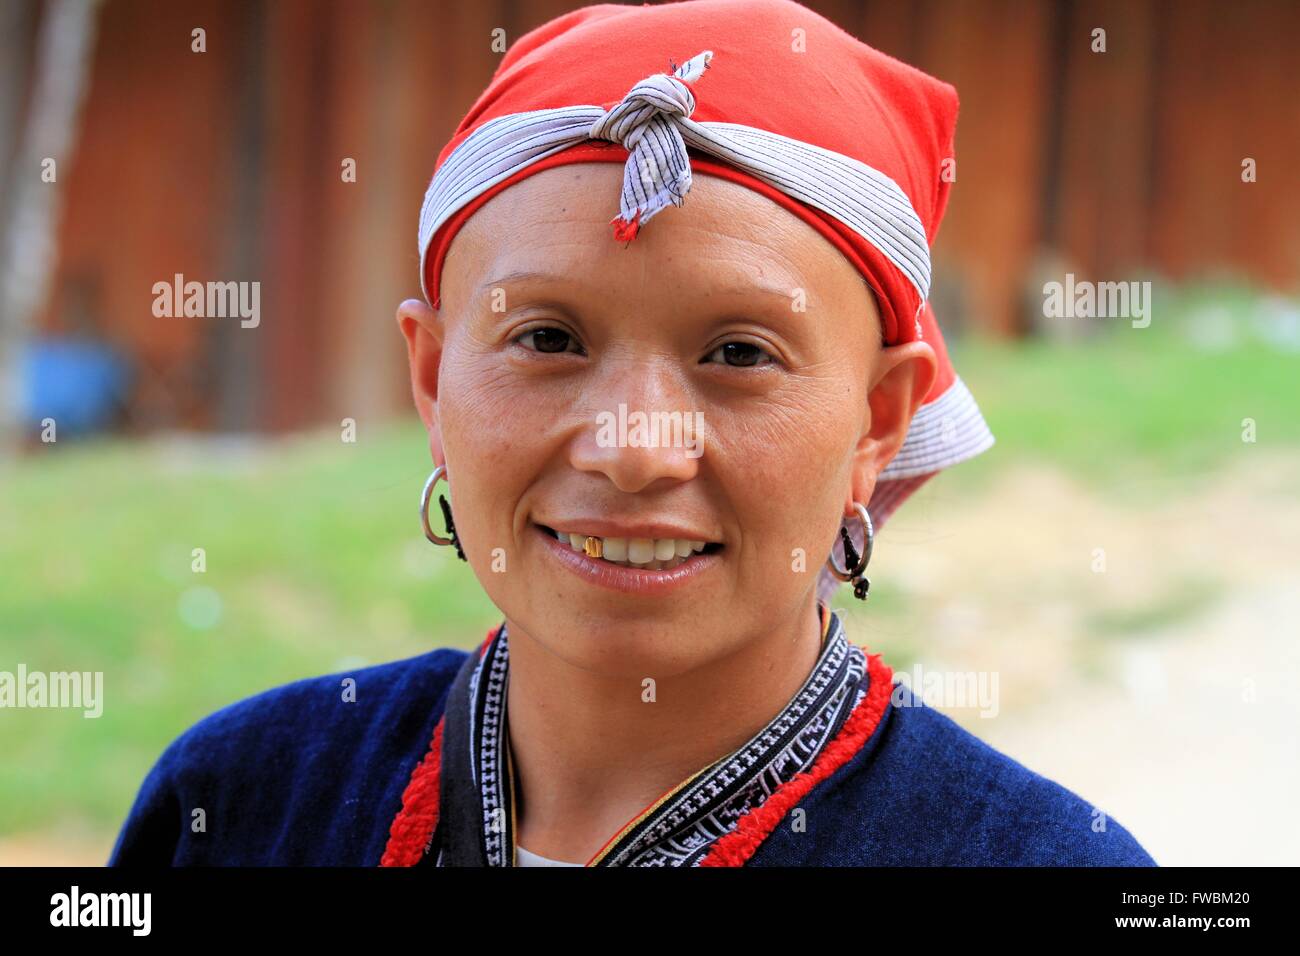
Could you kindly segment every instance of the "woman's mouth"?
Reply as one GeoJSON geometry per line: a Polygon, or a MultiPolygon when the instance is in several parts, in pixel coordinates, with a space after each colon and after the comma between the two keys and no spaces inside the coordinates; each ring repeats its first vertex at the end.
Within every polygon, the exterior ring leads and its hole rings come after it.
{"type": "Polygon", "coordinates": [[[689,581],[720,561],[718,554],[724,547],[718,542],[673,538],[662,539],[605,537],[571,529],[558,529],[535,523],[534,527],[553,554],[570,570],[592,583],[616,590],[644,593],[658,593],[689,581]]]}
{"type": "Polygon", "coordinates": [[[719,543],[700,540],[606,537],[571,531],[562,531],[542,525],[537,526],[574,550],[592,558],[623,566],[654,570],[670,570],[699,553],[713,554],[723,546],[719,543]]]}

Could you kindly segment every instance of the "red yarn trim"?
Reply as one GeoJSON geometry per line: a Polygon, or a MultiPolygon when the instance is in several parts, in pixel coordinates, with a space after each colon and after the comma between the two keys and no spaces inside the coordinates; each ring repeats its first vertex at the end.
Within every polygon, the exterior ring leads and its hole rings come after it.
{"type": "MultiPolygon", "coordinates": [[[[420,764],[414,769],[403,794],[401,808],[390,826],[390,835],[380,865],[386,867],[415,865],[423,854],[436,829],[439,818],[440,802],[441,743],[445,718],[445,714],[439,721],[434,731],[429,748],[420,764]]],[[[484,654],[503,624],[489,630],[487,636],[478,649],[479,658],[484,654]]]]}
{"type": "Polygon", "coordinates": [[[385,867],[412,866],[418,862],[437,826],[439,815],[441,741],[445,719],[445,715],[436,726],[429,749],[422,761],[415,769],[403,794],[401,809],[392,822],[389,839],[380,864],[385,867]]]}
{"type": "Polygon", "coordinates": [[[878,726],[890,701],[892,685],[892,669],[877,655],[867,655],[869,679],[868,693],[846,720],[838,734],[822,751],[811,768],[778,787],[767,800],[744,815],[732,831],[719,839],[701,861],[699,866],[743,866],[788,813],[814,786],[827,778],[859,752],[878,726]]]}

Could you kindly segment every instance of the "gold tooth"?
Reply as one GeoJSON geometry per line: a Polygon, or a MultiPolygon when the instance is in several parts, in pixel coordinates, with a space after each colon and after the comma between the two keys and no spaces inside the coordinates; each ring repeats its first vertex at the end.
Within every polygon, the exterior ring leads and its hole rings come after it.
{"type": "Polygon", "coordinates": [[[588,536],[584,544],[584,552],[588,557],[599,558],[603,556],[603,541],[598,537],[592,536],[588,536]]]}

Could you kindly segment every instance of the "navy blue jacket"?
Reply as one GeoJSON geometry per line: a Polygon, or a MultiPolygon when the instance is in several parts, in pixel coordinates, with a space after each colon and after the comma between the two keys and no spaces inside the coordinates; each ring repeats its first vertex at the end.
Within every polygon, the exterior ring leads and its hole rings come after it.
{"type": "MultiPolygon", "coordinates": [[[[440,649],[417,657],[287,684],[225,707],[195,724],[170,744],[148,774],[112,851],[109,865],[378,865],[413,769],[425,755],[452,682],[468,651],[440,649]],[[355,678],[355,701],[344,702],[344,679],[355,678]]],[[[1155,866],[1154,860],[1115,819],[1106,817],[1080,797],[991,748],[937,710],[920,705],[902,688],[862,748],[796,804],[805,813],[786,816],[746,863],[751,866],[970,865],[1155,866]]]]}

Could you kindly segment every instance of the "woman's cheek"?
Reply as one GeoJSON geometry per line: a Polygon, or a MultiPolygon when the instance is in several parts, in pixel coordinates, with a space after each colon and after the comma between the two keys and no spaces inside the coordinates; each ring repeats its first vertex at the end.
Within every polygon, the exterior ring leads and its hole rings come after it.
{"type": "Polygon", "coordinates": [[[444,356],[444,373],[439,383],[440,405],[450,406],[445,413],[455,427],[464,426],[464,430],[472,430],[488,441],[506,441],[521,427],[515,423],[526,417],[531,404],[524,401],[531,386],[499,356],[481,355],[472,352],[458,351],[444,356]]]}
{"type": "Polygon", "coordinates": [[[740,408],[706,413],[706,423],[712,418],[716,427],[706,428],[706,434],[718,447],[719,455],[737,462],[756,479],[752,484],[771,488],[797,489],[800,497],[821,486],[820,482],[835,478],[853,448],[853,437],[843,423],[855,420],[827,397],[805,394],[784,394],[778,399],[762,400],[740,408]]]}
{"type": "MultiPolygon", "coordinates": [[[[706,457],[713,453],[716,471],[723,482],[756,570],[766,576],[797,566],[796,556],[817,554],[831,543],[837,514],[849,484],[848,462],[853,444],[852,437],[840,423],[854,419],[807,394],[796,399],[751,406],[743,413],[720,416],[713,437],[714,448],[706,447],[706,457]]],[[[804,565],[820,566],[818,560],[806,559],[804,565]]]]}
{"type": "Polygon", "coordinates": [[[456,524],[468,556],[479,574],[490,564],[494,550],[501,547],[508,554],[512,547],[513,502],[520,499],[524,467],[530,456],[517,416],[511,414],[510,405],[491,379],[463,373],[440,382],[439,420],[449,472],[450,497],[456,524]]]}

